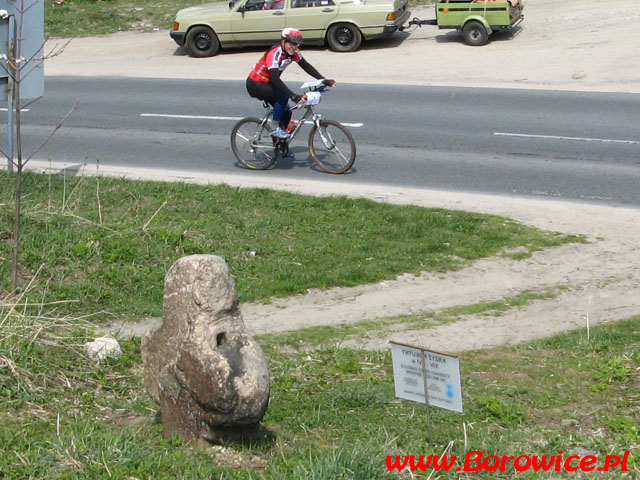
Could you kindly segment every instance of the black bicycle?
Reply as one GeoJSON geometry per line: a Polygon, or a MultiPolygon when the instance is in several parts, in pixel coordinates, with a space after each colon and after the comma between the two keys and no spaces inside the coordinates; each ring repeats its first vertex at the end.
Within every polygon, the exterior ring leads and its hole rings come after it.
{"type": "Polygon", "coordinates": [[[270,118],[274,111],[265,101],[266,115],[261,119],[254,117],[246,117],[237,122],[231,133],[231,146],[234,154],[240,163],[248,169],[267,170],[276,162],[278,155],[283,157],[289,155],[289,145],[304,124],[312,124],[308,139],[309,152],[315,163],[322,171],[333,174],[345,173],[353,166],[356,156],[356,145],[350,132],[339,122],[326,119],[314,109],[319,104],[322,94],[328,87],[323,80],[304,83],[301,88],[306,91],[306,102],[292,106],[290,110],[305,109],[304,114],[295,124],[289,138],[278,138],[270,136],[270,118]]]}

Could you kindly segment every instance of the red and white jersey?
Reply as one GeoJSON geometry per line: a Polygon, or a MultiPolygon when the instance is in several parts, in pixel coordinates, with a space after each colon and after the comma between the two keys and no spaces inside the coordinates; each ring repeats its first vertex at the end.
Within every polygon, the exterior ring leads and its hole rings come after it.
{"type": "Polygon", "coordinates": [[[292,61],[299,62],[302,60],[302,56],[297,49],[293,56],[289,57],[280,45],[276,45],[265,53],[256,64],[250,73],[248,77],[257,82],[267,83],[272,80],[268,69],[276,68],[282,73],[292,61]]]}

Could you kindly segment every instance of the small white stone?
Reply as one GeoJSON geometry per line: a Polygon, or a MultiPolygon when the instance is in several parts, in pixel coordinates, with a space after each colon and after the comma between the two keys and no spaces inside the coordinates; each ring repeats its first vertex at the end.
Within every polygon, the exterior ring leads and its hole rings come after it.
{"type": "Polygon", "coordinates": [[[109,357],[117,357],[121,355],[122,351],[118,341],[110,337],[99,337],[92,342],[88,342],[84,344],[87,353],[90,358],[102,361],[109,357]]]}

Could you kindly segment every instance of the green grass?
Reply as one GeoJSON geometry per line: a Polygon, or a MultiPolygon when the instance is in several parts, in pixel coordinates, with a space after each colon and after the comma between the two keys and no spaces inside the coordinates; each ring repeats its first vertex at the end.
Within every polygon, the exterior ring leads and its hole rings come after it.
{"type": "MultiPolygon", "coordinates": [[[[640,335],[640,318],[592,329],[589,341],[582,330],[517,347],[463,353],[461,359],[465,415],[432,408],[433,444],[428,444],[424,406],[394,398],[390,353],[336,348],[342,339],[404,323],[416,328],[457,320],[466,315],[497,314],[557,292],[525,292],[512,299],[353,325],[260,337],[272,373],[272,402],[256,436],[216,447],[189,446],[174,438],[163,438],[155,406],[143,390],[139,339],[122,341],[123,355],[100,364],[89,363],[82,352],[82,344],[95,336],[92,326],[78,317],[99,321],[112,316],[134,319],[147,315],[160,316],[163,276],[176,258],[193,253],[214,253],[226,258],[243,300],[269,301],[270,297],[303,293],[309,288],[355,285],[422,271],[452,271],[478,258],[502,255],[522,258],[534,251],[582,239],[536,230],[500,217],[387,205],[344,198],[320,199],[260,190],[26,175],[21,266],[22,287],[36,275],[34,283],[15,312],[0,304],[0,478],[17,479],[364,479],[398,479],[384,469],[386,455],[438,455],[452,441],[451,453],[463,457],[466,448],[497,455],[544,454],[594,452],[598,458],[631,450],[628,474],[612,473],[606,478],[638,478],[640,335]]],[[[107,0],[46,0],[45,29],[46,37],[78,37],[122,31],[169,30],[176,10],[202,1],[159,2],[107,0]]],[[[0,172],[0,292],[8,289],[13,181],[0,172]]],[[[501,473],[500,478],[603,478],[601,474],[555,473],[544,475],[501,473]]],[[[430,478],[497,478],[496,473],[453,474],[430,478]]],[[[417,477],[429,478],[429,470],[417,477]]]]}
{"type": "MultiPolygon", "coordinates": [[[[208,2],[204,0],[177,0],[169,2],[159,2],[155,0],[138,0],[134,2],[129,0],[45,0],[45,33],[46,37],[63,38],[68,38],[101,35],[121,31],[133,31],[146,32],[156,29],[168,31],[171,27],[176,13],[181,8],[208,2]]],[[[426,4],[433,3],[429,0],[412,0],[412,5],[426,4]]]]}
{"type": "MultiPolygon", "coordinates": [[[[462,353],[460,360],[463,387],[464,415],[431,408],[433,445],[429,445],[424,406],[395,398],[390,352],[330,348],[299,353],[284,349],[276,340],[261,340],[269,361],[272,378],[271,404],[258,432],[249,438],[215,447],[184,445],[176,438],[163,438],[156,407],[143,392],[139,340],[122,341],[123,356],[97,365],[86,361],[79,346],[93,335],[87,324],[9,313],[0,309],[0,423],[0,463],[5,479],[206,478],[247,479],[384,479],[399,478],[385,470],[385,456],[441,454],[448,442],[453,442],[450,453],[462,457],[466,450],[481,450],[487,455],[554,455],[561,449],[566,455],[592,453],[602,461],[605,455],[630,452],[628,473],[614,472],[605,478],[637,478],[640,410],[639,380],[640,358],[640,317],[591,329],[589,342],[582,330],[517,347],[462,353]]],[[[602,474],[560,473],[517,475],[504,472],[498,478],[602,478],[602,474]]],[[[438,478],[497,478],[494,471],[469,474],[439,474],[438,478]]],[[[430,470],[416,475],[427,479],[430,470]]]]}
{"type": "MultiPolygon", "coordinates": [[[[81,346],[96,335],[89,321],[103,321],[106,312],[129,319],[161,314],[162,278],[175,259],[190,253],[217,253],[227,260],[243,300],[268,300],[271,296],[301,293],[307,289],[356,284],[424,270],[449,271],[482,257],[504,255],[521,257],[536,250],[582,240],[524,226],[506,218],[435,209],[395,206],[345,198],[316,198],[262,190],[29,174],[25,176],[21,283],[34,282],[14,310],[0,303],[0,460],[2,476],[13,479],[202,478],[257,479],[397,479],[385,467],[385,456],[438,454],[453,440],[452,454],[464,456],[465,447],[499,455],[592,451],[600,456],[632,449],[629,466],[637,470],[639,334],[640,318],[592,330],[589,343],[581,331],[517,348],[465,353],[461,357],[465,415],[432,409],[433,445],[428,444],[423,406],[394,398],[390,352],[343,349],[325,346],[346,333],[326,328],[323,340],[293,334],[259,339],[270,364],[272,387],[270,406],[259,430],[253,436],[219,446],[185,445],[177,438],[163,438],[157,407],[144,392],[139,339],[122,340],[123,356],[98,364],[88,361],[81,346]],[[562,427],[564,418],[576,424],[562,427]]],[[[418,322],[453,321],[457,316],[495,314],[556,293],[530,291],[504,301],[454,309],[418,322]]],[[[11,176],[0,174],[0,257],[10,258],[13,195],[11,176]]],[[[353,325],[352,334],[385,328],[397,318],[353,325]]],[[[8,261],[0,263],[3,290],[8,288],[8,261]]],[[[467,478],[496,478],[488,473],[467,478]]]]}
{"type": "Polygon", "coordinates": [[[181,8],[206,2],[179,0],[168,2],[159,2],[155,0],[138,0],[134,2],[129,0],[45,0],[45,36],[57,38],[68,38],[100,35],[122,31],[137,31],[144,32],[158,29],[167,31],[171,28],[175,14],[181,8]]]}
{"type": "MultiPolygon", "coordinates": [[[[161,315],[163,280],[168,268],[180,257],[191,254],[217,254],[225,259],[235,280],[241,301],[267,301],[271,298],[305,293],[309,289],[372,283],[408,272],[435,271],[445,272],[460,268],[477,259],[518,251],[518,255],[583,239],[534,229],[502,217],[406,206],[397,206],[343,197],[319,198],[265,190],[155,182],[135,182],[116,179],[49,176],[29,174],[24,177],[21,258],[22,287],[36,277],[27,298],[38,304],[44,298],[57,303],[47,306],[49,310],[75,316],[94,315],[97,322],[111,316],[130,320],[161,315]]],[[[0,257],[11,258],[11,227],[13,223],[13,181],[4,172],[0,178],[0,257]]],[[[9,261],[0,263],[0,291],[9,289],[9,261]]]]}

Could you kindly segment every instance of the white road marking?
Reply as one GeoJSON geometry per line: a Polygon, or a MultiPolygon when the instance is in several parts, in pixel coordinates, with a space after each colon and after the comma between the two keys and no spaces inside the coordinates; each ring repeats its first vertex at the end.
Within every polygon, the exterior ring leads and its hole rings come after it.
{"type": "Polygon", "coordinates": [[[166,114],[159,114],[145,113],[141,113],[140,116],[143,117],[158,117],[169,118],[192,119],[219,120],[238,121],[243,117],[210,116],[188,115],[166,114]]]}
{"type": "MultiPolygon", "coordinates": [[[[8,112],[8,109],[6,108],[0,108],[0,111],[7,112],[8,112]]],[[[26,112],[30,111],[30,109],[21,109],[21,112],[26,112]]]]}
{"type": "Polygon", "coordinates": [[[505,136],[516,137],[531,138],[552,139],[556,140],[579,141],[591,142],[614,143],[629,144],[633,145],[640,144],[640,141],[628,140],[604,139],[596,138],[574,137],[547,135],[526,134],[516,133],[494,132],[494,136],[505,136]]]}
{"type": "MultiPolygon", "coordinates": [[[[169,118],[188,119],[211,120],[238,121],[244,117],[211,116],[195,115],[162,114],[147,113],[141,113],[140,116],[143,117],[158,117],[169,118]]],[[[364,123],[342,123],[342,125],[355,128],[362,127],[364,123]]]]}

